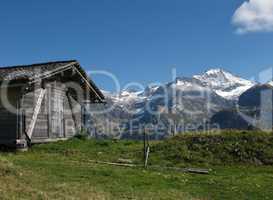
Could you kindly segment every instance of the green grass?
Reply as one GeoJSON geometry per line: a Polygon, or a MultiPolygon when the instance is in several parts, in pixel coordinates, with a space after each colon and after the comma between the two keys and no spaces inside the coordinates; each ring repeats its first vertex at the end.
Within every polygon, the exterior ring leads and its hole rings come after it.
{"type": "Polygon", "coordinates": [[[179,166],[192,165],[199,165],[203,166],[218,165],[273,165],[273,134],[271,133],[262,132],[232,131],[224,131],[219,134],[214,133],[212,134],[202,134],[198,133],[194,134],[179,135],[175,137],[159,143],[152,149],[153,157],[150,161],[156,163],[161,160],[161,165],[175,165],[179,166]]]}
{"type": "Polygon", "coordinates": [[[154,170],[150,169],[146,170],[140,167],[134,168],[112,166],[92,163],[93,160],[116,162],[119,158],[130,159],[136,164],[142,164],[142,143],[134,141],[86,140],[73,139],[68,141],[49,144],[35,145],[30,151],[23,153],[0,153],[0,199],[273,199],[273,167],[269,161],[273,147],[272,142],[272,134],[245,132],[247,133],[223,133],[219,135],[196,135],[178,136],[162,142],[151,142],[150,164],[156,165],[177,167],[192,166],[203,167],[213,169],[209,175],[191,174],[162,169],[154,170]],[[255,156],[260,162],[254,162],[251,156],[255,156]],[[233,143],[238,150],[234,154],[233,143]]]}

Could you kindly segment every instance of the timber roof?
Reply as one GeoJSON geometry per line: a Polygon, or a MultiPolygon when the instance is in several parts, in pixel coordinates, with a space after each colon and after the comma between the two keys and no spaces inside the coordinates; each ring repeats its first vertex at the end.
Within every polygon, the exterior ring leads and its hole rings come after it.
{"type": "Polygon", "coordinates": [[[26,79],[29,81],[34,81],[37,79],[41,79],[49,77],[66,69],[74,67],[77,71],[82,77],[86,83],[90,88],[96,94],[100,100],[104,101],[104,96],[94,83],[88,76],[85,72],[84,70],[76,60],[69,60],[65,61],[61,61],[51,62],[41,63],[26,65],[20,65],[14,66],[0,67],[0,81],[8,81],[22,79],[26,79]]]}
{"type": "Polygon", "coordinates": [[[42,73],[51,71],[52,70],[57,69],[71,63],[76,62],[78,62],[75,60],[71,60],[67,61],[61,61],[53,62],[41,63],[26,65],[8,66],[4,67],[0,67],[0,80],[10,80],[19,79],[32,78],[42,73]]]}

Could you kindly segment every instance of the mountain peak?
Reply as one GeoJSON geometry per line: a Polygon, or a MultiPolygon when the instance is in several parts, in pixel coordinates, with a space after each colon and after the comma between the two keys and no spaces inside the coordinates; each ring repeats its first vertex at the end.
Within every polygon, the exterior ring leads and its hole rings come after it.
{"type": "Polygon", "coordinates": [[[222,68],[213,68],[211,69],[210,69],[206,71],[205,72],[205,73],[200,76],[213,77],[215,77],[223,79],[227,79],[225,80],[227,81],[234,79],[243,79],[239,77],[240,76],[235,75],[228,71],[222,68]]]}
{"type": "Polygon", "coordinates": [[[209,75],[214,74],[222,73],[226,72],[224,69],[220,68],[213,68],[208,70],[204,73],[209,75]]]}
{"type": "Polygon", "coordinates": [[[237,99],[241,93],[242,93],[246,90],[256,84],[252,82],[235,75],[221,68],[212,68],[214,69],[207,70],[204,74],[192,76],[195,78],[199,80],[206,86],[211,88],[219,95],[225,98],[230,99],[237,99]]]}

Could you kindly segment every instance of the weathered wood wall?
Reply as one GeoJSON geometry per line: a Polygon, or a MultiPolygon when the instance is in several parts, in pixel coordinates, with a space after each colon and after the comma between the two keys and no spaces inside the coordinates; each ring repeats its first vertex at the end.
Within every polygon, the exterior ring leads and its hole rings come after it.
{"type": "MultiPolygon", "coordinates": [[[[66,138],[71,137],[74,135],[80,130],[82,121],[81,112],[81,105],[71,96],[67,92],[66,85],[58,81],[54,81],[46,84],[45,88],[46,92],[45,96],[42,102],[41,109],[38,115],[36,124],[35,125],[32,137],[32,141],[38,140],[40,141],[44,139],[51,139],[66,138]]],[[[25,114],[25,131],[28,127],[32,118],[34,107],[37,101],[37,97],[39,96],[40,89],[37,89],[24,95],[23,99],[22,108],[25,114]]]]}
{"type": "Polygon", "coordinates": [[[1,84],[8,80],[7,90],[8,88],[8,95],[3,95],[1,90],[1,97],[7,96],[9,100],[12,104],[15,111],[11,112],[4,105],[0,103],[0,145],[2,141],[11,140],[20,146],[26,146],[26,141],[36,142],[35,141],[46,142],[50,139],[59,139],[71,137],[80,131],[83,126],[82,108],[80,104],[85,100],[89,100],[96,103],[103,102],[104,97],[93,83],[87,77],[84,71],[76,61],[71,61],[67,62],[56,62],[23,66],[17,66],[13,67],[1,68],[1,72],[3,73],[5,78],[1,79],[1,84]]]}
{"type": "MultiPolygon", "coordinates": [[[[46,92],[42,102],[39,114],[38,114],[36,123],[34,127],[33,133],[31,138],[33,142],[40,142],[71,137],[80,131],[82,127],[82,112],[80,102],[83,99],[78,99],[68,91],[66,84],[56,80],[47,83],[44,85],[46,92]]],[[[31,90],[24,94],[22,94],[22,87],[10,87],[8,90],[8,99],[14,108],[20,108],[15,112],[11,112],[0,102],[0,142],[13,141],[17,139],[25,139],[26,137],[25,133],[28,129],[32,119],[34,111],[41,89],[38,87],[31,90]]],[[[83,89],[81,92],[84,93],[83,89]]]]}

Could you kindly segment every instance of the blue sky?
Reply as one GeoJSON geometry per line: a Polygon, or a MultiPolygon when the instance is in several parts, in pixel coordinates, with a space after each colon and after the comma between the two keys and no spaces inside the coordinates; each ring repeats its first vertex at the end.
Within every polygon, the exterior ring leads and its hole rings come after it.
{"type": "MultiPolygon", "coordinates": [[[[245,1],[241,0],[211,0],[207,1],[201,0],[192,1],[180,0],[99,0],[83,1],[71,0],[55,1],[51,0],[45,1],[35,0],[21,1],[10,0],[1,3],[0,8],[0,66],[32,63],[55,60],[77,59],[86,70],[105,70],[115,74],[123,86],[127,83],[133,81],[145,84],[156,81],[165,82],[171,80],[171,69],[175,66],[179,75],[184,76],[200,73],[211,67],[221,67],[246,78],[255,76],[259,71],[269,67],[273,67],[273,35],[272,30],[259,27],[254,30],[251,23],[239,16],[236,24],[245,20],[246,25],[244,33],[239,33],[231,19],[235,12],[245,1]]],[[[108,90],[113,90],[113,84],[110,79],[100,76],[94,76],[96,83],[101,87],[108,90]]]]}

